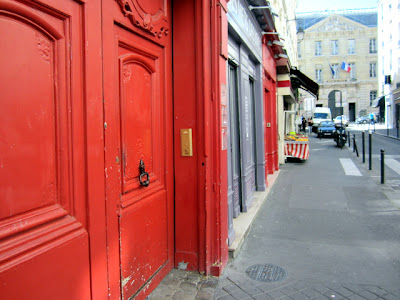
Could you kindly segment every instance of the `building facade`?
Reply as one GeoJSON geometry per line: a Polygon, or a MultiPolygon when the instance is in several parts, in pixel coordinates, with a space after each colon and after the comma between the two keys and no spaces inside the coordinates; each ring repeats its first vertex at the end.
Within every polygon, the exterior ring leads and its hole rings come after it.
{"type": "MultiPolygon", "coordinates": [[[[268,184],[267,175],[275,173],[279,169],[278,136],[278,80],[277,75],[278,65],[286,66],[286,72],[289,77],[288,62],[289,58],[285,49],[284,38],[278,28],[280,22],[288,17],[287,7],[291,8],[290,12],[294,17],[295,1],[288,1],[273,3],[268,1],[260,0],[247,1],[243,0],[231,0],[228,4],[228,53],[229,59],[227,67],[228,80],[227,93],[228,100],[227,113],[228,183],[228,202],[229,246],[235,241],[234,223],[236,217],[250,209],[255,191],[264,191],[268,184]]],[[[289,37],[296,37],[294,32],[289,37]]]]}
{"type": "Polygon", "coordinates": [[[400,1],[382,0],[378,1],[378,71],[379,87],[379,96],[380,104],[378,101],[377,105],[383,104],[385,112],[386,123],[389,128],[400,128],[400,41],[400,1]]]}
{"type": "MultiPolygon", "coordinates": [[[[283,45],[284,53],[286,57],[278,54],[277,63],[277,103],[276,107],[277,117],[277,131],[278,137],[277,150],[278,164],[285,164],[284,146],[285,128],[285,111],[293,111],[297,109],[298,103],[297,90],[292,87],[290,74],[292,67],[297,66],[297,54],[296,17],[295,13],[297,2],[292,0],[281,3],[281,1],[272,1],[277,8],[277,13],[281,16],[276,23],[276,28],[279,33],[279,38],[283,45]]],[[[270,35],[265,38],[271,39],[270,35]]]]}
{"type": "Polygon", "coordinates": [[[233,0],[228,3],[228,53],[229,59],[228,63],[227,108],[227,139],[226,146],[228,150],[228,204],[229,246],[233,243],[235,237],[233,227],[233,219],[243,212],[247,212],[253,201],[253,195],[256,190],[265,190],[264,153],[263,103],[262,88],[262,40],[261,27],[250,9],[247,1],[233,0]]]}
{"type": "MultiPolygon", "coordinates": [[[[378,95],[377,16],[376,10],[372,9],[329,11],[317,13],[297,13],[297,28],[305,33],[298,44],[298,65],[300,70],[318,83],[320,87],[319,100],[314,102],[316,106],[330,107],[333,117],[343,114],[347,116],[350,121],[355,121],[357,117],[366,115],[372,112],[379,116],[379,109],[371,106],[378,95]]],[[[301,110],[303,115],[311,115],[306,109],[310,109],[309,101],[313,101],[305,92],[301,96],[303,104],[301,110]]]]}
{"type": "Polygon", "coordinates": [[[100,1],[62,0],[24,1],[0,0],[0,29],[4,46],[0,50],[0,82],[3,128],[0,133],[2,158],[0,198],[0,296],[5,299],[144,299],[173,267],[219,276],[228,261],[227,186],[227,148],[222,146],[222,133],[226,131],[226,124],[221,122],[221,107],[226,104],[223,91],[227,84],[226,68],[228,55],[227,1],[180,1],[108,0],[100,1]]]}
{"type": "Polygon", "coordinates": [[[251,207],[254,191],[264,191],[268,184],[267,175],[276,172],[281,161],[278,138],[284,109],[296,103],[296,89],[291,83],[292,63],[295,59],[294,9],[296,1],[236,0],[227,1],[191,0],[180,1],[114,0],[93,1],[73,0],[13,1],[1,0],[0,5],[0,29],[4,43],[0,50],[0,83],[3,127],[0,131],[2,164],[0,171],[0,295],[8,299],[144,299],[173,268],[197,271],[207,275],[220,276],[229,259],[229,245],[235,238],[233,219],[251,207]],[[275,11],[281,15],[278,24],[275,11]]]}

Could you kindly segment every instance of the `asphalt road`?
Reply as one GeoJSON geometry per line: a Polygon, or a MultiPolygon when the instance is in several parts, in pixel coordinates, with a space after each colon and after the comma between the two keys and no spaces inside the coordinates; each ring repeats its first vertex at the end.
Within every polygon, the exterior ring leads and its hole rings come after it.
{"type": "Polygon", "coordinates": [[[281,172],[266,202],[261,209],[237,258],[230,263],[225,270],[215,295],[217,299],[400,299],[400,174],[390,168],[390,179],[388,184],[380,184],[380,169],[374,167],[379,165],[379,147],[385,147],[392,164],[400,163],[398,141],[373,135],[376,145],[373,159],[373,170],[368,170],[368,163],[362,164],[362,157],[357,157],[350,147],[337,148],[331,138],[318,139],[314,136],[310,137],[310,159],[305,162],[294,161],[281,166],[281,172]]]}
{"type": "MultiPolygon", "coordinates": [[[[372,153],[376,155],[379,154],[381,149],[384,149],[386,154],[391,155],[400,155],[400,140],[386,137],[381,130],[382,134],[374,133],[372,130],[371,134],[372,142],[372,153]]],[[[350,129],[351,138],[355,133],[357,144],[359,149],[362,149],[362,131],[353,129],[350,129]]],[[[366,153],[368,153],[369,138],[370,136],[368,131],[364,131],[365,141],[366,153]]]]}

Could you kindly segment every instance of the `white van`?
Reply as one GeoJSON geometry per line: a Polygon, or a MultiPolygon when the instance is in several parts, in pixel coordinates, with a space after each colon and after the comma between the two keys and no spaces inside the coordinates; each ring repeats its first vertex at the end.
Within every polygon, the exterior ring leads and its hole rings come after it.
{"type": "Polygon", "coordinates": [[[330,108],[324,107],[316,107],[313,114],[313,126],[312,131],[316,133],[317,131],[318,125],[319,127],[320,122],[325,121],[332,121],[331,111],[330,108]]]}

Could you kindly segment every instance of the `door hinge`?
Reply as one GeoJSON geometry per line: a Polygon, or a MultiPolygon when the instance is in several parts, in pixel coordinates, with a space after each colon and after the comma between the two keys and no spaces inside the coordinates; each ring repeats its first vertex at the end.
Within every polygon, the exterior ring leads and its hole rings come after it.
{"type": "Polygon", "coordinates": [[[214,181],[213,186],[213,191],[216,192],[216,183],[214,181]]]}
{"type": "Polygon", "coordinates": [[[107,123],[105,121],[104,125],[104,129],[108,128],[107,127],[107,123]]]}

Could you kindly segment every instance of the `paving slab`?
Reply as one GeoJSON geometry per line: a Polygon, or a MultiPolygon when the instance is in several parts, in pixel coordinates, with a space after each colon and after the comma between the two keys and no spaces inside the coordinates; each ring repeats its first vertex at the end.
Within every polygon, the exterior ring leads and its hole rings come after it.
{"type": "Polygon", "coordinates": [[[242,231],[242,239],[231,255],[232,258],[220,278],[200,276],[180,270],[173,270],[148,299],[159,299],[165,290],[165,299],[190,299],[209,299],[211,293],[214,300],[237,299],[356,299],[400,299],[400,190],[395,189],[400,179],[392,175],[387,184],[381,185],[379,179],[377,170],[370,171],[350,149],[339,150],[330,139],[310,139],[310,159],[305,162],[294,162],[282,165],[278,176],[249,221],[242,231]],[[339,158],[352,159],[363,176],[346,176],[339,158]],[[270,266],[281,267],[285,272],[279,270],[270,266]]]}

